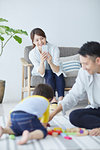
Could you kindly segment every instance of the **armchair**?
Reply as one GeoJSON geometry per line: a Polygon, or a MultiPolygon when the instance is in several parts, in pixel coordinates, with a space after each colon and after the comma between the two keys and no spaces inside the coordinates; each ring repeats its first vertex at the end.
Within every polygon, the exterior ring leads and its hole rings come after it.
{"type": "MultiPolygon", "coordinates": [[[[31,91],[33,91],[35,86],[39,84],[40,83],[44,83],[44,78],[43,78],[39,76],[32,76],[31,73],[33,66],[29,58],[29,54],[32,49],[32,46],[26,46],[24,50],[24,58],[21,58],[22,66],[22,87],[21,98],[22,100],[24,96],[24,92],[28,92],[28,96],[31,95],[31,91]]],[[[59,47],[60,51],[60,57],[66,57],[74,55],[78,53],[79,48],[69,47],[59,47]]],[[[76,78],[76,75],[73,75],[65,77],[65,91],[70,90],[74,83],[76,78]]]]}

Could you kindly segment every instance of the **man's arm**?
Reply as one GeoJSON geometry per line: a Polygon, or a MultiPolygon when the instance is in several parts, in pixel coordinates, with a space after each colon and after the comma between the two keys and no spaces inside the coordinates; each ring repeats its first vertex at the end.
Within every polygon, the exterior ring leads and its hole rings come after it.
{"type": "Polygon", "coordinates": [[[51,113],[49,117],[49,121],[51,121],[55,115],[59,113],[61,110],[62,112],[62,105],[60,103],[57,108],[51,113]]]}
{"type": "Polygon", "coordinates": [[[7,127],[10,127],[11,125],[11,119],[10,114],[9,114],[7,122],[7,127]]]}

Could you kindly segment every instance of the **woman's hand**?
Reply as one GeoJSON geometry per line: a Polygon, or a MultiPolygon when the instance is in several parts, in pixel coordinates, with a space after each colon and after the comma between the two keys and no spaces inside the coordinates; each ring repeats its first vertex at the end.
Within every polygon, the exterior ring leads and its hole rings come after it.
{"type": "Polygon", "coordinates": [[[58,71],[59,73],[59,66],[56,66],[52,61],[52,57],[49,52],[48,55],[47,61],[50,66],[52,71],[57,73],[58,71]]]}
{"type": "Polygon", "coordinates": [[[52,61],[52,55],[51,57],[50,53],[48,53],[47,57],[47,61],[49,65],[52,61]]]}
{"type": "Polygon", "coordinates": [[[44,63],[44,62],[48,57],[47,53],[46,52],[42,52],[44,53],[41,53],[40,58],[42,63],[44,63]]]}
{"type": "Polygon", "coordinates": [[[44,62],[47,58],[48,57],[46,53],[47,52],[44,52],[40,54],[40,60],[41,58],[40,65],[38,71],[42,76],[45,72],[45,69],[44,62]]]}

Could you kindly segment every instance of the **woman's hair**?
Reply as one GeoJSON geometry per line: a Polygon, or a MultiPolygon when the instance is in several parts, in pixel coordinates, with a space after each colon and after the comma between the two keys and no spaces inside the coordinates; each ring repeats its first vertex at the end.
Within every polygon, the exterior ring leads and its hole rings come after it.
{"type": "Polygon", "coordinates": [[[38,84],[35,89],[33,93],[33,95],[38,95],[46,97],[48,99],[53,99],[54,95],[54,94],[53,90],[51,86],[47,84],[38,84]]]}
{"type": "Polygon", "coordinates": [[[32,40],[33,48],[35,47],[35,44],[33,44],[35,34],[43,37],[46,38],[45,32],[41,29],[40,28],[36,28],[32,30],[30,34],[31,40],[32,40]]]}

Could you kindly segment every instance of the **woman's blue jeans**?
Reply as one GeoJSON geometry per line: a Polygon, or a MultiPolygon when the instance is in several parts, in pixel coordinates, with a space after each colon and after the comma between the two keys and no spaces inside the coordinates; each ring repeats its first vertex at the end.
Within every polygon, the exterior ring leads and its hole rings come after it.
{"type": "Polygon", "coordinates": [[[58,97],[63,96],[64,96],[64,94],[65,82],[63,74],[59,75],[61,76],[57,76],[54,72],[53,74],[52,70],[45,70],[45,74],[44,79],[45,77],[45,83],[51,85],[52,89],[53,87],[54,93],[54,95],[56,90],[58,94],[58,97]]]}

